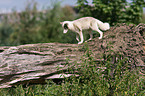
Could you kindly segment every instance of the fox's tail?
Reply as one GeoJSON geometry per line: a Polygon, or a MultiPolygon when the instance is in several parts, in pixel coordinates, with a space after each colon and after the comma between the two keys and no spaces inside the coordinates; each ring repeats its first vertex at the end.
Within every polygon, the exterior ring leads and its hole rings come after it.
{"type": "Polygon", "coordinates": [[[98,24],[99,28],[104,31],[111,29],[110,28],[110,27],[109,23],[104,23],[100,21],[98,24]]]}

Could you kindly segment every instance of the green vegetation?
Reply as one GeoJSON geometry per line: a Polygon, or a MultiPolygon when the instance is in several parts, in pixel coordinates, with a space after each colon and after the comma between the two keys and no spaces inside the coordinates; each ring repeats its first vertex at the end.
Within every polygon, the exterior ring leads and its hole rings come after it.
{"type": "MultiPolygon", "coordinates": [[[[26,6],[25,10],[20,13],[15,11],[11,14],[7,15],[4,15],[0,24],[0,46],[7,45],[16,45],[32,43],[47,43],[51,42],[72,43],[78,43],[75,39],[75,34],[70,32],[63,34],[63,30],[59,22],[66,20],[73,20],[81,16],[92,16],[104,22],[108,22],[112,25],[119,23],[132,23],[137,24],[141,22],[145,23],[145,16],[142,17],[143,10],[142,9],[145,5],[144,0],[132,0],[132,3],[127,3],[126,0],[92,0],[93,6],[88,5],[87,0],[78,0],[78,4],[77,8],[79,9],[80,13],[76,15],[76,14],[72,7],[69,6],[61,7],[59,3],[54,4],[52,8],[48,8],[43,11],[38,11],[37,6],[35,2],[31,4],[31,3],[26,6]]],[[[131,96],[135,96],[133,95],[142,96],[145,94],[145,77],[138,72],[139,68],[131,68],[132,62],[129,61],[128,57],[125,57],[119,53],[115,53],[111,50],[109,50],[111,54],[102,54],[102,61],[95,61],[90,50],[89,49],[86,43],[83,48],[84,55],[80,61],[83,62],[79,64],[75,64],[72,69],[68,69],[68,72],[80,75],[79,77],[73,76],[65,79],[62,83],[58,85],[50,80],[47,85],[33,85],[25,87],[21,85],[15,87],[17,88],[12,88],[0,89],[0,95],[3,96],[80,96],[131,96]]]]}
{"type": "Polygon", "coordinates": [[[142,18],[142,22],[140,23],[145,23],[145,14],[143,14],[142,18]]]}
{"type": "MultiPolygon", "coordinates": [[[[78,2],[76,8],[78,9],[79,13],[75,13],[78,11],[71,8],[73,7],[67,6],[61,7],[59,2],[55,3],[52,3],[52,8],[47,7],[45,10],[41,11],[40,12],[37,8],[37,3],[35,2],[28,2],[27,6],[25,8],[22,12],[18,12],[14,10],[13,12],[9,14],[5,14],[1,15],[0,20],[0,46],[7,45],[18,45],[32,43],[47,43],[51,42],[70,43],[77,43],[76,39],[75,38],[75,33],[69,32],[67,34],[63,34],[63,30],[60,24],[60,22],[64,21],[65,20],[73,20],[80,17],[85,16],[91,16],[96,18],[104,22],[108,22],[112,25],[116,24],[117,23],[132,23],[137,24],[141,22],[145,22],[143,18],[142,20],[143,10],[144,5],[145,7],[144,0],[135,0],[131,3],[127,3],[126,0],[92,0],[92,5],[88,5],[88,4],[87,0],[78,0],[78,2]]],[[[87,38],[85,35],[85,39],[87,38]]]]}
{"type": "Polygon", "coordinates": [[[80,10],[83,16],[91,16],[99,19],[100,20],[107,22],[108,22],[112,25],[113,25],[117,23],[130,23],[139,24],[142,20],[143,11],[143,7],[145,7],[145,3],[144,0],[130,0],[133,2],[129,3],[128,4],[127,0],[92,0],[93,7],[89,5],[87,0],[78,0],[78,7],[80,10]]]}
{"type": "MultiPolygon", "coordinates": [[[[89,49],[87,43],[83,48],[85,53],[81,60],[83,62],[79,64],[75,64],[72,68],[67,70],[70,73],[79,74],[80,76],[79,77],[73,76],[69,77],[71,78],[66,78],[65,81],[58,85],[57,85],[51,81],[48,81],[48,84],[44,85],[37,85],[29,86],[25,88],[20,85],[15,88],[1,89],[0,88],[0,92],[1,96],[51,96],[135,96],[135,95],[139,96],[143,96],[145,92],[145,78],[138,73],[140,72],[135,69],[137,68],[131,68],[128,57],[125,57],[118,53],[111,54],[105,55],[107,54],[102,54],[102,59],[105,59],[102,61],[96,62],[92,56],[91,57],[92,53],[89,49]]],[[[110,51],[109,49],[110,53],[112,53],[111,49],[110,51]]]]}
{"type": "Polygon", "coordinates": [[[29,3],[28,3],[24,11],[20,12],[13,11],[13,13],[5,15],[3,13],[3,17],[1,17],[2,20],[0,24],[0,45],[16,45],[34,43],[47,43],[51,42],[72,43],[76,43],[75,37],[75,34],[70,32],[69,33],[64,35],[63,32],[63,30],[60,23],[61,22],[65,20],[72,20],[74,19],[76,14],[72,7],[68,6],[61,7],[59,2],[52,5],[52,8],[49,8],[49,6],[46,10],[40,11],[37,8],[37,3],[33,2],[29,3]]]}

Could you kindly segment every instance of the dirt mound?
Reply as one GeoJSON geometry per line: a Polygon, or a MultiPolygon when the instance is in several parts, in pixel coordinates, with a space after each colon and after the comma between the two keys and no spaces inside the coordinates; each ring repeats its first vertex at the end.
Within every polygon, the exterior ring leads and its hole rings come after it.
{"type": "Polygon", "coordinates": [[[103,53],[108,54],[114,54],[119,53],[123,55],[124,56],[128,57],[132,67],[138,66],[145,67],[145,49],[142,47],[145,46],[145,24],[140,24],[136,26],[132,24],[129,25],[129,26],[125,24],[118,24],[110,29],[109,31],[105,32],[102,40],[98,40],[98,38],[96,38],[93,40],[88,42],[89,46],[90,46],[90,50],[92,50],[94,55],[95,55],[95,58],[101,58],[101,54],[103,53]],[[109,51],[110,50],[112,51],[109,51]]]}

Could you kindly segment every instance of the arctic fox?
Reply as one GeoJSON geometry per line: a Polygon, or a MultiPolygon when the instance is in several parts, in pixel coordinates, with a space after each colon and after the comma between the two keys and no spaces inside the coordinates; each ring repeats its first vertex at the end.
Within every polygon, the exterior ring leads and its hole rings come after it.
{"type": "Polygon", "coordinates": [[[83,37],[82,29],[83,30],[88,30],[90,37],[89,41],[90,40],[93,38],[92,31],[92,30],[96,31],[100,33],[100,35],[99,39],[102,39],[103,35],[103,32],[100,31],[99,28],[104,31],[109,30],[110,28],[110,27],[109,23],[104,23],[99,20],[92,17],[85,17],[72,21],[68,21],[60,22],[60,25],[61,23],[64,30],[63,33],[67,33],[67,32],[69,29],[77,33],[76,35],[76,39],[78,42],[78,44],[82,44],[84,40],[83,37]],[[79,35],[81,40],[80,42],[79,37],[79,35]]]}

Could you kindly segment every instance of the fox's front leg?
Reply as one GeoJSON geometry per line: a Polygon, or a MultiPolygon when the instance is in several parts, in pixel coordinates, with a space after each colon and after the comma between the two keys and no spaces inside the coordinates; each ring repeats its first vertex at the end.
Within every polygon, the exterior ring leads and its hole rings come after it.
{"type": "Polygon", "coordinates": [[[93,25],[91,28],[91,29],[100,33],[100,35],[99,39],[102,39],[103,35],[103,32],[99,30],[98,26],[97,25],[93,25]]]}
{"type": "Polygon", "coordinates": [[[90,39],[88,40],[92,40],[93,38],[92,30],[89,30],[90,39]]]}
{"type": "Polygon", "coordinates": [[[100,38],[101,40],[103,36],[103,32],[101,32],[98,28],[97,30],[100,34],[99,40],[100,38]]]}
{"type": "Polygon", "coordinates": [[[89,30],[89,32],[90,38],[84,42],[87,42],[93,39],[93,37],[92,30],[89,30]]]}
{"type": "Polygon", "coordinates": [[[83,42],[83,34],[81,30],[79,33],[81,41],[79,42],[78,43],[78,44],[82,44],[83,42]]]}

